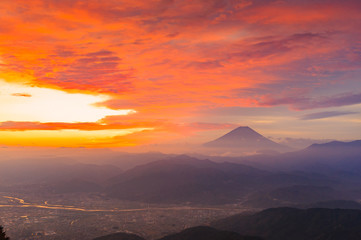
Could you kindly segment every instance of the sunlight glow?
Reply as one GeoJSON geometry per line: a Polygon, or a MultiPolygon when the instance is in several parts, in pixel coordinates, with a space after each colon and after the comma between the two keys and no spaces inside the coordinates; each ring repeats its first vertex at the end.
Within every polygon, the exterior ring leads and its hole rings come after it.
{"type": "Polygon", "coordinates": [[[125,146],[132,145],[132,142],[128,142],[113,140],[120,136],[125,136],[137,132],[147,130],[150,128],[130,128],[132,129],[116,130],[100,130],[94,131],[72,130],[43,130],[21,131],[1,131],[0,143],[10,146],[27,146],[50,147],[107,147],[110,142],[112,146],[125,146]]]}
{"type": "Polygon", "coordinates": [[[0,121],[28,121],[51,122],[95,122],[104,117],[110,115],[127,115],[136,112],[132,109],[114,110],[94,106],[94,103],[105,101],[109,98],[105,95],[93,95],[77,93],[68,93],[58,90],[44,88],[25,86],[27,85],[13,84],[0,80],[0,121]]]}

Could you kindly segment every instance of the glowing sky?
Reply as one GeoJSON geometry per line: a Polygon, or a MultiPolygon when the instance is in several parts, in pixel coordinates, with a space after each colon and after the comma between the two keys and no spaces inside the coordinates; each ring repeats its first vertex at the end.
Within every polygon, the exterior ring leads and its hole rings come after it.
{"type": "Polygon", "coordinates": [[[306,138],[361,139],[361,1],[311,0],[128,0],[1,0],[0,5],[0,144],[28,146],[115,147],[158,143],[183,142],[200,143],[211,139],[239,125],[248,125],[267,136],[279,137],[306,138]]]}

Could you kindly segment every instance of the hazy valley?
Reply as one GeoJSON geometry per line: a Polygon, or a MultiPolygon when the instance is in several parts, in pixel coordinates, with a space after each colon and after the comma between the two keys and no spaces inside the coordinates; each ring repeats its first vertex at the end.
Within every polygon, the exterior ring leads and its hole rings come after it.
{"type": "Polygon", "coordinates": [[[0,240],[361,240],[361,0],[55,0],[0,0],[0,240]]]}
{"type": "MultiPolygon", "coordinates": [[[[241,229],[251,229],[245,224],[254,220],[241,220],[253,215],[266,226],[270,224],[262,212],[257,215],[258,211],[276,207],[346,209],[355,209],[355,216],[359,217],[361,193],[361,141],[315,144],[301,150],[278,153],[279,145],[269,141],[249,128],[239,128],[220,139],[227,142],[230,134],[232,143],[237,144],[237,135],[240,140],[238,144],[226,149],[239,148],[247,141],[261,152],[270,152],[246,156],[234,157],[206,156],[198,154],[180,155],[155,153],[131,154],[121,153],[118,158],[114,157],[101,160],[102,164],[75,162],[67,160],[49,161],[45,159],[33,160],[2,161],[1,175],[1,224],[7,229],[7,233],[15,239],[91,239],[116,232],[124,232],[136,234],[146,239],[157,239],[184,229],[201,225],[208,225],[240,234],[237,239],[248,239],[243,236],[257,236],[263,239],[283,239],[290,234],[284,229],[284,235],[276,234],[278,227],[295,228],[282,225],[271,227],[275,232],[270,231],[263,232],[263,225],[248,231],[241,229]],[[219,220],[236,214],[244,214],[235,220],[219,220]]],[[[329,239],[320,237],[320,231],[312,234],[288,239],[329,239]]],[[[276,215],[302,213],[280,208],[276,215]]],[[[208,231],[215,231],[210,228],[200,229],[195,228],[195,237],[200,230],[205,237],[208,231]]],[[[310,216],[306,215],[297,220],[279,220],[282,222],[307,221],[310,216]]],[[[350,231],[358,236],[359,232],[354,229],[342,228],[342,231],[350,231]]],[[[343,217],[337,217],[336,223],[342,225],[343,217]]],[[[192,240],[193,229],[186,232],[192,240]]],[[[331,223],[328,229],[335,229],[331,223]]],[[[295,225],[303,227],[303,222],[295,225]]],[[[224,148],[220,145],[213,148],[224,148]]]]}

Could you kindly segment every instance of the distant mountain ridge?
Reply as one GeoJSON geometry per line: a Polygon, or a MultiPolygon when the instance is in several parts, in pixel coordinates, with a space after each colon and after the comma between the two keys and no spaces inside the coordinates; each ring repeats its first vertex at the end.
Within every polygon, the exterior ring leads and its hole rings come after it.
{"type": "Polygon", "coordinates": [[[338,141],[333,141],[325,143],[319,144],[312,144],[312,145],[308,147],[311,148],[328,147],[361,147],[361,140],[356,140],[348,142],[338,141]]]}
{"type": "Polygon", "coordinates": [[[249,127],[247,126],[241,126],[218,138],[212,141],[203,144],[204,147],[213,148],[223,148],[238,149],[246,151],[263,151],[267,150],[276,151],[282,152],[290,150],[290,148],[284,145],[279,144],[263,136],[249,127]]]}
{"type": "MultiPolygon", "coordinates": [[[[303,150],[281,154],[261,155],[256,155],[245,157],[210,157],[211,160],[202,160],[184,155],[173,156],[137,166],[126,171],[110,165],[80,164],[61,164],[49,162],[36,165],[18,163],[4,162],[0,170],[1,186],[4,192],[15,188],[19,191],[30,192],[75,193],[85,193],[98,192],[113,197],[124,200],[153,203],[185,203],[220,204],[241,202],[262,208],[282,206],[295,206],[295,204],[307,204],[317,201],[325,201],[339,199],[341,195],[343,200],[356,200],[361,198],[361,153],[360,140],[351,142],[332,142],[324,144],[315,144],[303,150]],[[26,181],[25,185],[12,186],[6,185],[7,178],[18,179],[19,184],[26,181]]],[[[209,157],[202,156],[199,158],[204,159],[209,157]]]]}
{"type": "Polygon", "coordinates": [[[332,156],[332,158],[343,158],[358,155],[361,157],[361,140],[357,140],[349,142],[334,141],[326,143],[320,144],[313,144],[305,149],[300,151],[314,157],[315,156],[324,155],[328,156],[332,156]]]}
{"type": "Polygon", "coordinates": [[[121,199],[150,202],[166,203],[189,202],[215,204],[233,202],[253,189],[260,179],[270,173],[240,164],[230,163],[217,163],[207,160],[201,160],[184,155],[173,158],[157,161],[136,167],[123,173],[116,177],[112,178],[109,184],[108,192],[109,196],[121,199]]]}
{"type": "Polygon", "coordinates": [[[352,170],[356,170],[361,169],[361,139],[349,142],[334,141],[320,144],[313,144],[306,148],[300,150],[278,154],[261,154],[246,156],[233,157],[211,156],[209,159],[217,162],[224,161],[240,163],[260,169],[266,169],[271,171],[310,170],[313,172],[318,172],[319,168],[325,169],[325,166],[329,167],[345,169],[352,170]],[[352,166],[348,166],[351,164],[352,162],[352,166]]]}
{"type": "Polygon", "coordinates": [[[319,194],[315,194],[321,189],[332,189],[322,187],[312,186],[316,181],[322,186],[334,183],[325,177],[301,172],[281,173],[283,172],[271,172],[259,169],[238,163],[222,162],[215,162],[208,160],[202,160],[185,155],[181,155],[176,157],[157,161],[150,163],[138,166],[110,179],[108,183],[107,192],[109,196],[125,200],[136,201],[141,201],[155,203],[179,203],[183,202],[209,204],[219,204],[239,202],[242,199],[252,197],[254,192],[263,191],[270,193],[278,189],[278,199],[284,201],[289,201],[296,198],[295,203],[312,202],[312,198],[317,197],[316,201],[336,199],[333,195],[328,198],[320,198],[319,194]],[[300,193],[307,193],[306,197],[307,201],[298,202],[300,193]],[[296,185],[296,189],[289,188],[296,185]]]}

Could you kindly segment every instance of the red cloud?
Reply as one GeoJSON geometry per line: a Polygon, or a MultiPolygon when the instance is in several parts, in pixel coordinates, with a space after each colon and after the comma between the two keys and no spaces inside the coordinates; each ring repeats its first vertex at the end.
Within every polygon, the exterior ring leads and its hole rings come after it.
{"type": "Polygon", "coordinates": [[[14,93],[10,95],[13,95],[11,96],[24,97],[32,97],[32,95],[27,93],[14,93]]]}
{"type": "Polygon", "coordinates": [[[175,124],[165,120],[159,121],[154,121],[122,119],[122,115],[118,117],[124,122],[123,123],[113,117],[114,118],[105,118],[102,122],[98,123],[87,122],[75,123],[51,122],[41,123],[43,122],[16,122],[14,121],[0,122],[0,131],[18,131],[41,130],[79,130],[86,131],[109,130],[121,130],[139,128],[150,128],[146,131],[157,131],[155,132],[164,131],[178,133],[186,135],[194,131],[199,131],[219,129],[229,129],[234,128],[238,125],[232,124],[204,123],[191,123],[175,124]]]}
{"type": "MultiPolygon", "coordinates": [[[[1,22],[0,26],[1,78],[11,82],[23,77],[28,84],[65,90],[71,92],[106,93],[112,98],[96,105],[115,109],[134,108],[141,114],[129,116],[129,123],[104,125],[93,123],[82,124],[40,123],[15,124],[12,128],[37,129],[116,129],[124,127],[145,127],[152,126],[175,129],[182,125],[185,118],[190,122],[197,122],[204,117],[201,110],[212,108],[289,105],[296,109],[324,108],[332,106],[343,106],[359,103],[359,93],[342,96],[342,92],[352,92],[359,84],[359,73],[361,69],[360,44],[361,30],[360,3],[356,1],[285,1],[219,0],[171,1],[149,0],[120,1],[40,0],[28,1],[22,0],[5,0],[0,3],[1,22]],[[314,89],[322,91],[327,98],[321,98],[311,94],[314,89]]],[[[197,124],[191,130],[202,129],[205,125],[197,124]]],[[[7,123],[1,127],[11,129],[11,124],[7,123]]]]}
{"type": "Polygon", "coordinates": [[[37,122],[20,122],[9,121],[5,122],[0,122],[0,130],[15,131],[41,130],[64,130],[66,129],[91,131],[102,130],[117,130],[122,129],[155,127],[154,123],[148,122],[140,122],[128,123],[120,124],[122,123],[112,124],[104,124],[87,122],[77,123],[48,122],[47,123],[37,122]]]}
{"type": "Polygon", "coordinates": [[[35,68],[35,76],[38,80],[39,83],[44,83],[61,87],[64,89],[74,89],[90,91],[94,92],[119,93],[127,91],[131,88],[131,84],[129,80],[132,78],[131,70],[127,69],[121,69],[119,65],[121,64],[121,59],[113,52],[103,50],[96,52],[92,52],[82,55],[71,55],[71,59],[66,55],[60,52],[60,55],[53,55],[52,59],[41,59],[43,68],[35,68]],[[62,64],[54,71],[53,59],[57,57],[62,64]],[[49,75],[49,70],[53,73],[49,75]],[[62,61],[66,61],[63,64],[62,61]]]}

